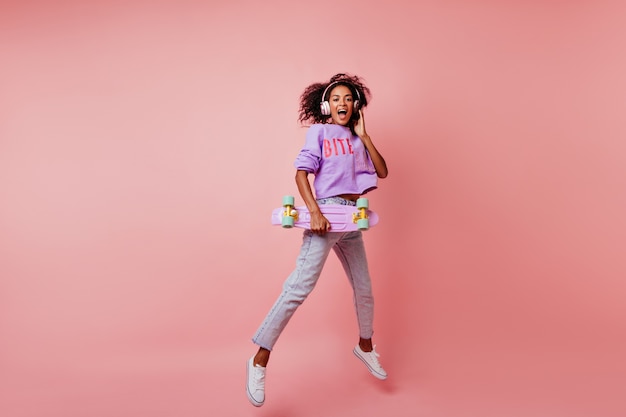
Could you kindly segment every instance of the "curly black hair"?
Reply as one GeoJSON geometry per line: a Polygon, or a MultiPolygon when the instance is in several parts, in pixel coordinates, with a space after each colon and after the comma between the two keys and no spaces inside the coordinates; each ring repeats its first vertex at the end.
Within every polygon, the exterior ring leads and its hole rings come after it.
{"type": "MultiPolygon", "coordinates": [[[[329,116],[322,114],[321,107],[321,102],[327,100],[327,97],[322,97],[325,90],[330,84],[342,85],[347,86],[351,91],[355,99],[359,96],[359,108],[363,108],[367,106],[368,100],[371,96],[370,90],[359,76],[342,73],[334,75],[327,83],[315,83],[310,85],[305,89],[300,98],[299,116],[298,120],[301,124],[328,123],[329,116]]],[[[356,111],[352,116],[352,120],[357,120],[358,116],[356,111]]]]}

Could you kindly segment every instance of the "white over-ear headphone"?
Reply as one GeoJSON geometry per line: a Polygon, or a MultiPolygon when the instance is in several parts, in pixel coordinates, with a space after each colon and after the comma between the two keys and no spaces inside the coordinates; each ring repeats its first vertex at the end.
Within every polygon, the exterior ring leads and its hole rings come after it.
{"type": "MultiPolygon", "coordinates": [[[[342,84],[350,84],[343,81],[336,81],[329,84],[325,89],[322,96],[322,102],[320,103],[320,107],[322,115],[327,116],[331,114],[330,104],[326,97],[327,94],[331,88],[337,85],[342,84]]],[[[356,93],[357,97],[354,101],[353,108],[353,112],[358,112],[360,103],[360,94],[356,86],[352,85],[353,89],[356,93]]]]}

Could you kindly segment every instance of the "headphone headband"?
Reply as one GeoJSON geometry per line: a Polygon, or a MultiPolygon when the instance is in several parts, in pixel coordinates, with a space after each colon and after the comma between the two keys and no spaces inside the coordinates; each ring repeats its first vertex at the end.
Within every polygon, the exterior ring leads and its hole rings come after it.
{"type": "Polygon", "coordinates": [[[348,82],[344,81],[334,81],[329,84],[325,89],[322,96],[322,102],[327,101],[326,99],[326,95],[331,88],[332,87],[338,85],[344,85],[351,86],[354,91],[355,91],[357,96],[356,100],[360,100],[360,94],[357,88],[352,84],[348,82]]]}

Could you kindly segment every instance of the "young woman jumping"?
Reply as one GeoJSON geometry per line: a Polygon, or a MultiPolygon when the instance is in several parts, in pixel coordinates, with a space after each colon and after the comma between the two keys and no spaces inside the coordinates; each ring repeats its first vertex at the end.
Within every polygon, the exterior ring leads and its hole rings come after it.
{"type": "Polygon", "coordinates": [[[372,342],[373,328],[373,297],[365,250],[361,231],[335,232],[320,210],[320,205],[327,204],[356,205],[356,200],[364,194],[377,188],[378,178],[385,178],[388,173],[386,163],[366,131],[362,108],[367,106],[370,92],[359,76],[338,73],[327,82],[310,84],[300,97],[299,120],[302,124],[309,124],[304,145],[295,161],[297,188],[311,215],[311,230],[304,230],[302,244],[295,268],[284,283],[283,290],[258,329],[252,340],[258,347],[257,353],[247,361],[247,396],[251,403],[257,407],[263,405],[265,398],[265,376],[270,354],[281,333],[294,313],[314,288],[331,249],[336,253],[345,271],[354,292],[354,300],[359,330],[359,339],[353,353],[365,364],[372,375],[381,380],[387,379],[387,374],[380,364],[372,342]],[[309,181],[309,174],[314,176],[313,189],[309,181]]]}

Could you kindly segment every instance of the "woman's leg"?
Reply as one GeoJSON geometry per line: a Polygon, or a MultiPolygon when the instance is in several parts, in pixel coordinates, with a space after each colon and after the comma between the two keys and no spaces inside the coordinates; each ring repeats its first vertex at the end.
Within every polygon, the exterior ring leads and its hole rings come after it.
{"type": "Polygon", "coordinates": [[[284,283],[283,290],[252,339],[260,348],[255,357],[255,362],[265,366],[269,357],[269,353],[294,313],[314,288],[321,273],[324,264],[332,247],[342,234],[338,233],[327,233],[321,237],[307,230],[303,234],[303,240],[300,252],[296,262],[296,267],[284,283]]]}
{"type": "Polygon", "coordinates": [[[387,379],[387,374],[380,364],[378,359],[379,355],[372,344],[373,326],[373,309],[374,305],[370,277],[361,232],[352,232],[345,235],[336,245],[334,249],[343,266],[350,283],[354,291],[354,299],[360,334],[358,345],[354,348],[353,352],[366,366],[371,374],[381,380],[387,379]]]}
{"type": "Polygon", "coordinates": [[[263,405],[265,400],[265,374],[271,351],[277,340],[295,311],[313,289],[320,275],[331,248],[338,237],[332,233],[328,233],[322,236],[316,235],[307,230],[303,235],[303,240],[300,252],[296,262],[296,269],[292,272],[283,285],[283,290],[253,338],[253,342],[260,347],[254,357],[250,358],[247,363],[247,374],[246,389],[248,398],[253,405],[259,407],[263,405]]]}
{"type": "Polygon", "coordinates": [[[371,282],[365,250],[361,232],[351,232],[344,235],[333,248],[339,259],[343,267],[354,293],[354,301],[359,328],[359,333],[360,339],[359,344],[364,351],[372,351],[371,340],[373,333],[374,301],[372,291],[371,282]]]}

